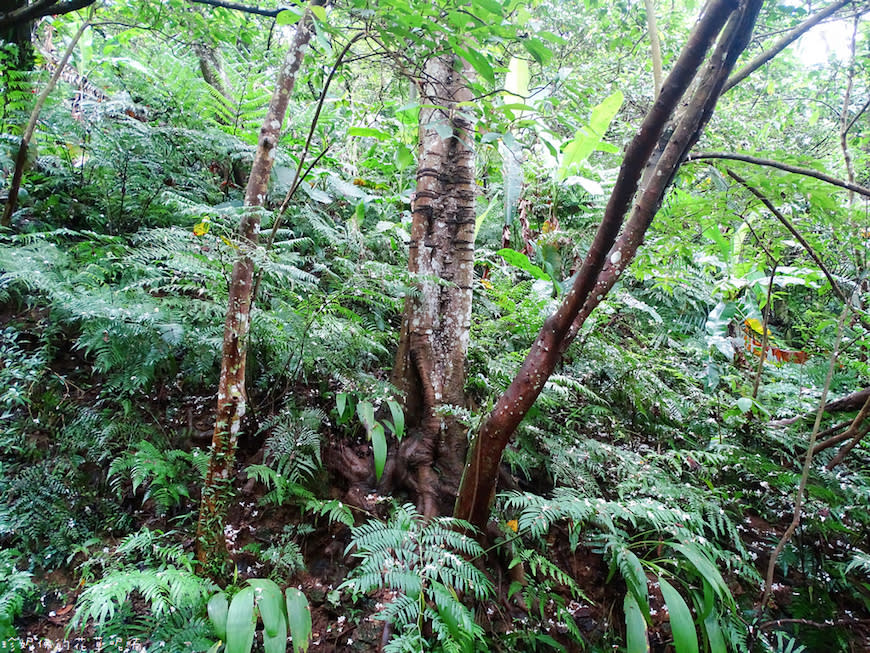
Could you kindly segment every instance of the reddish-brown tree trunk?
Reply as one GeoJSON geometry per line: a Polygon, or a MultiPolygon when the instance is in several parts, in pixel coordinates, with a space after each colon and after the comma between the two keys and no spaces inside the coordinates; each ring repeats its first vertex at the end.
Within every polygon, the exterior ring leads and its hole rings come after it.
{"type": "MultiPolygon", "coordinates": [[[[308,12],[299,23],[293,42],[279,71],[277,85],[260,131],[257,150],[245,194],[245,211],[239,229],[238,243],[239,254],[233,266],[223,344],[221,373],[218,392],[216,415],[209,466],[203,490],[197,532],[197,559],[209,573],[220,573],[227,554],[224,532],[226,513],[232,497],[232,481],[235,456],[242,419],[246,410],[245,373],[250,312],[253,295],[254,264],[251,254],[258,241],[262,212],[281,127],[306,47],[313,33],[313,20],[308,12]]],[[[312,4],[322,4],[324,0],[312,0],[312,4]]]]}
{"type": "Polygon", "coordinates": [[[547,319],[516,377],[484,421],[470,449],[454,514],[481,529],[485,527],[495,490],[502,453],[519,424],[530,408],[588,313],[600,302],[634,255],[670,183],[687,151],[710,116],[722,87],[737,57],[747,45],[762,0],[714,0],[708,4],[638,133],[629,145],[617,180],[593,243],[571,289],[556,313],[547,319]],[[625,215],[631,205],[631,217],[618,242],[617,237],[625,215]],[[702,69],[706,55],[720,31],[718,46],[702,69]],[[686,93],[694,80],[693,90],[686,93]]]}
{"type": "Polygon", "coordinates": [[[469,70],[458,57],[448,55],[430,58],[425,67],[421,89],[420,136],[416,191],[412,206],[413,218],[409,251],[409,271],[418,277],[418,292],[406,300],[399,347],[391,380],[404,394],[409,437],[402,442],[391,468],[416,491],[420,511],[428,517],[452,508],[462,469],[466,446],[466,429],[453,418],[440,411],[441,406],[464,406],[465,366],[471,315],[475,214],[475,180],[472,119],[458,105],[472,98],[467,82],[469,70]]]}

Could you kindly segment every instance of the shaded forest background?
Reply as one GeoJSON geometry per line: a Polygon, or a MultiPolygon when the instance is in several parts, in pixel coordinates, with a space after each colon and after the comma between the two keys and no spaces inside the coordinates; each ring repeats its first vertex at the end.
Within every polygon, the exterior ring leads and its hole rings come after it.
{"type": "Polygon", "coordinates": [[[0,471],[0,638],[9,650],[48,650],[73,641],[85,650],[264,651],[863,651],[870,650],[870,485],[867,260],[870,231],[870,6],[865,2],[571,2],[354,0],[293,6],[196,0],[136,3],[16,1],[0,15],[0,471]]]}

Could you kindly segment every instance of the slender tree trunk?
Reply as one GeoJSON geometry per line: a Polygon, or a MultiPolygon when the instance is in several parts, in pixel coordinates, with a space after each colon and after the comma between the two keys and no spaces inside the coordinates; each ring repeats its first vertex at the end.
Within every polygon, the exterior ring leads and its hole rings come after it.
{"type": "Polygon", "coordinates": [[[466,428],[439,410],[442,406],[464,406],[465,366],[471,315],[475,214],[475,179],[472,120],[457,104],[473,99],[466,83],[471,70],[457,57],[446,55],[430,59],[424,68],[421,96],[419,157],[409,252],[409,271],[418,276],[419,292],[406,300],[399,347],[392,376],[393,383],[404,393],[409,437],[403,441],[396,457],[395,470],[416,490],[420,511],[429,517],[452,508],[459,482],[466,446],[466,428]],[[435,472],[436,461],[440,475],[435,472]]]}
{"type": "Polygon", "coordinates": [[[27,159],[27,151],[33,137],[38,119],[49,95],[53,91],[77,44],[83,33],[90,25],[89,20],[85,20],[75,34],[69,44],[53,75],[39,96],[32,111],[28,122],[22,135],[15,161],[13,176],[5,205],[0,220],[0,226],[5,227],[11,226],[12,216],[16,209],[18,197],[23,177],[23,173],[27,159]]]}
{"type": "Polygon", "coordinates": [[[547,319],[516,377],[484,421],[470,449],[454,514],[481,529],[485,526],[494,494],[502,453],[517,427],[542,390],[547,380],[588,314],[604,297],[636,253],[668,187],[684,157],[711,115],[723,85],[738,56],[746,46],[761,4],[760,0],[742,2],[714,0],[708,4],[673,69],[663,84],[661,92],[634,139],[628,146],[621,169],[594,241],[571,289],[556,313],[547,319]],[[705,66],[701,69],[708,51],[721,31],[718,45],[705,66]],[[617,241],[624,216],[632,205],[631,217],[617,241]],[[692,93],[686,93],[694,80],[692,93]]]}
{"type": "MultiPolygon", "coordinates": [[[[216,575],[220,574],[227,556],[224,528],[227,511],[232,497],[232,485],[236,448],[246,405],[245,373],[250,314],[253,295],[254,263],[251,255],[258,242],[262,209],[281,128],[307,45],[313,33],[313,23],[310,12],[299,22],[293,42],[278,73],[277,85],[260,131],[257,150],[245,194],[245,211],[239,229],[239,255],[233,266],[223,344],[222,365],[218,394],[215,424],[208,472],[203,489],[197,532],[197,558],[206,571],[216,575]]],[[[322,4],[322,0],[312,0],[312,4],[322,4]]]]}

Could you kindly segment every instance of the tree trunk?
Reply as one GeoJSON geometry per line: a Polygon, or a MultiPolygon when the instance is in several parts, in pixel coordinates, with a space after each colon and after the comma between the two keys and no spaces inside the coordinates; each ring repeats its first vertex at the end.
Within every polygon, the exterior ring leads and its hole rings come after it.
{"type": "MultiPolygon", "coordinates": [[[[250,313],[253,296],[254,263],[251,254],[258,241],[262,211],[281,127],[306,47],[313,33],[313,22],[309,11],[299,24],[292,44],[279,71],[277,85],[260,131],[257,150],[246,190],[244,203],[247,208],[240,225],[238,241],[239,255],[233,266],[223,344],[222,367],[218,392],[216,415],[208,472],[203,489],[197,532],[197,559],[207,572],[216,575],[221,574],[227,555],[224,527],[228,507],[232,497],[232,484],[236,447],[246,406],[245,372],[250,313]]],[[[322,4],[322,0],[312,0],[312,4],[322,4]]]]}
{"type": "Polygon", "coordinates": [[[458,488],[466,446],[466,430],[456,419],[439,411],[444,406],[464,406],[465,367],[471,316],[475,214],[475,180],[472,119],[457,104],[472,100],[467,84],[469,69],[458,57],[448,55],[431,58],[425,66],[421,86],[420,137],[416,192],[412,207],[413,216],[409,254],[409,272],[418,276],[418,293],[407,298],[392,381],[404,394],[409,436],[401,443],[393,469],[416,490],[420,511],[427,516],[450,511],[458,488]],[[434,469],[436,462],[440,475],[434,469]]]}
{"type": "Polygon", "coordinates": [[[468,520],[480,530],[484,529],[495,492],[502,453],[519,424],[542,390],[547,380],[588,314],[604,297],[636,253],[670,183],[689,149],[710,117],[723,85],[737,58],[748,42],[761,2],[756,0],[739,3],[732,0],[715,0],[708,4],[638,133],[627,148],[623,163],[600,226],[587,256],[570,290],[556,313],[547,319],[516,377],[484,421],[470,449],[454,513],[456,517],[468,520]],[[718,45],[705,66],[701,68],[707,53],[721,30],[718,45]],[[617,241],[624,216],[632,205],[631,218],[617,241]],[[686,93],[694,80],[693,90],[686,93]]]}

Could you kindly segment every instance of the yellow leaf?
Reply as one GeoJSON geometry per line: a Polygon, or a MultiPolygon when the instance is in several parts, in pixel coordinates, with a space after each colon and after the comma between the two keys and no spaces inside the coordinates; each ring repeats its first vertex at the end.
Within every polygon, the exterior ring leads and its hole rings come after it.
{"type": "Polygon", "coordinates": [[[514,519],[506,521],[506,525],[507,527],[514,532],[518,532],[518,520],[514,519]]]}
{"type": "MultiPolygon", "coordinates": [[[[764,335],[764,328],[762,322],[755,318],[747,318],[745,321],[745,325],[751,329],[756,333],[760,335],[764,335]]],[[[769,329],[766,333],[770,334],[769,329]]]]}
{"type": "Polygon", "coordinates": [[[202,221],[193,226],[193,233],[197,236],[202,236],[208,233],[211,224],[207,221],[202,221]]]}
{"type": "Polygon", "coordinates": [[[237,245],[224,236],[220,236],[221,239],[226,245],[235,249],[237,249],[237,245]]]}
{"type": "Polygon", "coordinates": [[[493,288],[493,284],[487,279],[480,279],[480,282],[482,286],[488,290],[490,290],[493,288]]]}

